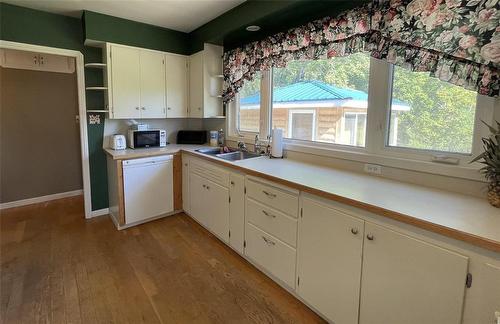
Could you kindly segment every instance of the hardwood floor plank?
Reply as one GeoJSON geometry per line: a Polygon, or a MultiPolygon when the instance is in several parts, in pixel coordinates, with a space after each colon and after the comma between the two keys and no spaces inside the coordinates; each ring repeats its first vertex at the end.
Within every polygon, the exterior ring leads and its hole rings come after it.
{"type": "Polygon", "coordinates": [[[324,323],[321,318],[186,215],[180,214],[118,232],[107,215],[88,220],[83,219],[83,201],[81,197],[72,197],[56,201],[2,211],[0,248],[1,286],[0,315],[3,323],[176,323],[324,323]]]}

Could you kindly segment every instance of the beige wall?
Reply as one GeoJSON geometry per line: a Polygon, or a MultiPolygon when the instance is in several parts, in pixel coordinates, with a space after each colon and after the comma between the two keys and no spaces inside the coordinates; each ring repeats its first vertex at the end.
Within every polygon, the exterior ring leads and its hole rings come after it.
{"type": "Polygon", "coordinates": [[[0,202],[7,202],[81,189],[82,184],[79,127],[75,117],[78,112],[76,74],[69,74],[0,68],[0,202]]]}

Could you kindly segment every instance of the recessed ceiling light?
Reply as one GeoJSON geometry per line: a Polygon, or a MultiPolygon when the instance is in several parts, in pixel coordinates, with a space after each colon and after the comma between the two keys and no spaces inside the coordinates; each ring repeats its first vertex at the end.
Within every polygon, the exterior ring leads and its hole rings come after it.
{"type": "Polygon", "coordinates": [[[247,31],[254,32],[258,31],[262,28],[260,26],[254,25],[249,25],[251,26],[247,26],[246,29],[247,31]]]}

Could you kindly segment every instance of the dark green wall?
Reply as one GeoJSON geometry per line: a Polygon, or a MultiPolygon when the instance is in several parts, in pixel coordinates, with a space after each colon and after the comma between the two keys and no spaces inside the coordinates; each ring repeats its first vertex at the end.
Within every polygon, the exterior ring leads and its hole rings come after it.
{"type": "Polygon", "coordinates": [[[84,11],[83,17],[84,27],[84,39],[91,40],[109,42],[123,44],[145,48],[181,54],[190,54],[189,35],[185,33],[155,26],[88,11],[84,11]]]}

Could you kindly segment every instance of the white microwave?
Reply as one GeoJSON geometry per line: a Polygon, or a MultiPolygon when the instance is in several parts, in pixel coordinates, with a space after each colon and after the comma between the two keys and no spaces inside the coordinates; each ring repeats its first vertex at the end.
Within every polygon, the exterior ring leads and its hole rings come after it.
{"type": "Polygon", "coordinates": [[[137,148],[160,147],[165,147],[167,144],[167,135],[166,130],[153,129],[151,130],[128,130],[128,144],[130,148],[137,148]]]}

